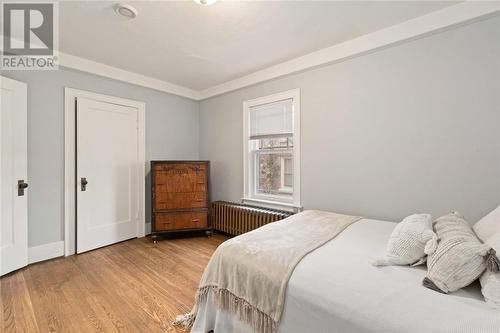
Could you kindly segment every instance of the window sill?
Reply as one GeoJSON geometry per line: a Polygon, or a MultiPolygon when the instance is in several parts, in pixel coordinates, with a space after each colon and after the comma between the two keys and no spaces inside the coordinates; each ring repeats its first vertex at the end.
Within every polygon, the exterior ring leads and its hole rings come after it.
{"type": "Polygon", "coordinates": [[[241,198],[242,203],[249,203],[258,204],[262,206],[263,207],[275,209],[279,209],[296,212],[301,212],[304,208],[300,205],[295,204],[291,203],[287,203],[274,201],[261,199],[251,198],[241,198]]]}
{"type": "Polygon", "coordinates": [[[278,192],[281,194],[293,194],[293,189],[285,187],[278,189],[278,192]]]}

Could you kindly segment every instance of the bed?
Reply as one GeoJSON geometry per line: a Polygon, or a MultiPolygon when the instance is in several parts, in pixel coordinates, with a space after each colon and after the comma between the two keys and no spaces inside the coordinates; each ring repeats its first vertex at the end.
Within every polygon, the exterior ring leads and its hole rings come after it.
{"type": "MultiPolygon", "coordinates": [[[[278,327],[278,332],[474,332],[500,332],[500,312],[488,307],[481,294],[479,284],[474,284],[455,293],[444,295],[423,287],[422,281],[426,273],[424,265],[416,268],[391,266],[385,267],[375,267],[370,264],[371,259],[382,254],[395,223],[370,219],[362,219],[348,227],[335,238],[305,256],[295,268],[288,283],[282,317],[278,327]]],[[[204,333],[212,330],[216,333],[235,332],[252,332],[252,328],[235,316],[220,310],[214,305],[212,295],[208,294],[206,303],[199,307],[191,332],[204,333]]]]}

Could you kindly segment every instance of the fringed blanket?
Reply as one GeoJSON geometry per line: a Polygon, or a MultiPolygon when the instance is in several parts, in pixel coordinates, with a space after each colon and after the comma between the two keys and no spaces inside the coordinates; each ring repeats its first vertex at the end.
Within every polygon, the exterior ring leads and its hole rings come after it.
{"type": "Polygon", "coordinates": [[[294,269],[303,257],[335,237],[348,226],[361,218],[357,217],[320,211],[305,211],[280,221],[269,224],[253,231],[228,240],[219,246],[211,258],[203,274],[195,299],[195,304],[191,312],[185,315],[178,316],[175,323],[191,327],[195,319],[199,305],[205,303],[208,293],[213,293],[215,303],[219,309],[237,316],[252,327],[257,333],[276,333],[284,305],[286,288],[290,277],[294,269]]]}

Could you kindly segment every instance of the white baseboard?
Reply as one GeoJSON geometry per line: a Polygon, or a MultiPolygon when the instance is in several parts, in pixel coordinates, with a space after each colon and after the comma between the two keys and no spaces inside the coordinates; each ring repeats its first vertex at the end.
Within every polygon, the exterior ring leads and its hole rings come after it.
{"type": "Polygon", "coordinates": [[[147,222],[146,224],[145,231],[145,235],[150,235],[151,233],[151,222],[147,222]]]}
{"type": "Polygon", "coordinates": [[[50,243],[28,248],[28,264],[32,264],[38,262],[54,258],[64,256],[64,241],[59,241],[57,242],[50,243]]]}

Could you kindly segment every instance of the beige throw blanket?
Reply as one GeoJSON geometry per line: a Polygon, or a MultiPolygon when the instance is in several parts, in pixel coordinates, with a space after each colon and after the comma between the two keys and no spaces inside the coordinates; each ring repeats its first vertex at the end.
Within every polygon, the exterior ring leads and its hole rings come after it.
{"type": "Polygon", "coordinates": [[[196,295],[195,304],[192,310],[189,314],[178,316],[175,323],[189,327],[193,324],[199,305],[205,303],[208,293],[212,293],[218,308],[238,316],[243,321],[247,323],[258,333],[276,332],[284,306],[286,288],[290,277],[294,269],[303,257],[335,237],[349,225],[359,220],[359,217],[312,210],[293,215],[283,220],[266,225],[253,231],[228,240],[219,246],[211,258],[204,272],[196,295]]]}

